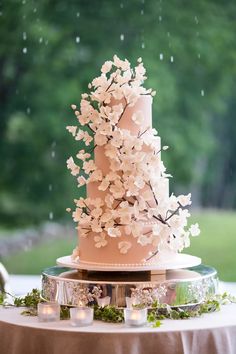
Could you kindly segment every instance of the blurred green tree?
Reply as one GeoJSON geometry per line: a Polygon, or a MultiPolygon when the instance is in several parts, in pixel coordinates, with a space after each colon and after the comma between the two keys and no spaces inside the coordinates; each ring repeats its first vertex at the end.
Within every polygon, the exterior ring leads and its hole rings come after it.
{"type": "Polygon", "coordinates": [[[39,2],[10,0],[1,2],[0,17],[0,99],[1,103],[0,136],[1,169],[0,180],[0,216],[3,223],[12,225],[38,222],[45,219],[65,217],[65,207],[71,205],[78,192],[66,167],[66,159],[79,149],[64,129],[67,124],[73,124],[74,117],[70,109],[70,103],[79,103],[81,93],[87,90],[87,84],[95,76],[103,62],[116,54],[127,58],[134,63],[139,56],[143,57],[149,78],[147,84],[159,92],[154,102],[154,125],[158,130],[164,142],[172,148],[164,156],[168,169],[174,176],[173,189],[184,191],[190,186],[199,205],[219,207],[236,207],[236,165],[234,156],[235,148],[234,98],[236,45],[234,38],[236,24],[233,15],[236,9],[236,2],[229,1],[200,0],[196,2],[171,0],[167,1],[149,0],[145,2],[136,0],[114,1],[101,0],[85,1],[43,0],[39,2]]]}

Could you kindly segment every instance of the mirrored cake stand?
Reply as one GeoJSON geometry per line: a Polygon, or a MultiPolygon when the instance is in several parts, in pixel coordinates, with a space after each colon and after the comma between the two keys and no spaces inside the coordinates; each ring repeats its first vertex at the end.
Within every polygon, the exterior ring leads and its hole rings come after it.
{"type": "Polygon", "coordinates": [[[70,256],[61,257],[57,259],[58,266],[51,267],[46,269],[42,272],[42,297],[47,301],[57,301],[59,304],[67,306],[78,306],[97,303],[102,299],[108,299],[110,304],[120,308],[134,304],[145,303],[150,305],[155,301],[175,307],[195,306],[217,292],[218,286],[218,281],[217,272],[213,267],[202,265],[200,258],[184,254],[179,254],[175,260],[171,262],[160,262],[156,264],[144,266],[132,266],[124,265],[123,267],[116,265],[109,266],[109,272],[107,266],[99,264],[89,264],[77,261],[73,261],[70,256]]]}

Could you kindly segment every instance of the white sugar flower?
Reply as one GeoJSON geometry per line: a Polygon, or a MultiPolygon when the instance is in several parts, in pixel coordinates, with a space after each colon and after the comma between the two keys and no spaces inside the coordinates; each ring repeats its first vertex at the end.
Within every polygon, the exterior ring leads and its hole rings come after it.
{"type": "Polygon", "coordinates": [[[93,87],[96,87],[94,88],[101,86],[99,87],[104,87],[104,90],[105,88],[104,86],[107,84],[107,79],[105,75],[100,75],[102,76],[93,79],[92,83],[91,83],[93,87]]]}
{"type": "Polygon", "coordinates": [[[117,100],[121,100],[123,97],[123,92],[122,87],[119,86],[121,85],[116,85],[113,92],[112,93],[113,97],[117,100]]]}
{"type": "Polygon", "coordinates": [[[100,110],[99,115],[102,119],[102,121],[101,122],[109,118],[109,117],[111,113],[112,108],[110,106],[106,105],[107,106],[101,106],[100,110]]]}
{"type": "Polygon", "coordinates": [[[101,224],[99,223],[97,219],[93,219],[91,223],[91,227],[92,231],[97,233],[102,232],[101,224]]]}
{"type": "Polygon", "coordinates": [[[127,213],[120,215],[120,223],[124,225],[126,225],[130,224],[131,220],[131,216],[132,217],[130,213],[127,213]]]}
{"type": "Polygon", "coordinates": [[[112,111],[118,113],[119,115],[123,113],[123,107],[122,103],[118,103],[120,104],[115,105],[112,107],[112,111]]]}
{"type": "Polygon", "coordinates": [[[74,201],[77,207],[81,208],[85,207],[85,202],[84,198],[80,197],[79,199],[75,199],[74,201]]]}
{"type": "Polygon", "coordinates": [[[86,180],[85,177],[81,176],[80,175],[77,179],[78,183],[78,187],[80,187],[86,184],[86,180]]]}
{"type": "Polygon", "coordinates": [[[132,115],[132,120],[138,125],[142,125],[144,122],[144,117],[142,112],[140,111],[138,111],[132,115]]]}
{"type": "Polygon", "coordinates": [[[158,131],[154,128],[152,128],[151,131],[154,136],[158,134],[158,131]]]}
{"type": "Polygon", "coordinates": [[[134,238],[139,237],[142,231],[142,226],[140,224],[136,223],[132,223],[132,233],[134,238]]]}
{"type": "Polygon", "coordinates": [[[111,219],[105,223],[104,228],[107,232],[108,230],[108,229],[113,227],[115,223],[113,219],[111,219]]]}
{"type": "Polygon", "coordinates": [[[144,67],[142,62],[140,63],[139,64],[139,65],[135,67],[136,78],[139,80],[141,80],[141,81],[145,79],[146,77],[144,76],[146,72],[146,69],[144,67]]]}
{"type": "Polygon", "coordinates": [[[186,248],[190,246],[190,241],[189,237],[190,233],[187,231],[186,233],[186,230],[183,234],[183,240],[185,249],[186,248]]]}
{"type": "Polygon", "coordinates": [[[159,236],[161,232],[162,229],[160,224],[155,224],[152,228],[153,237],[154,236],[159,236]]]}
{"type": "Polygon", "coordinates": [[[145,182],[141,176],[136,176],[134,181],[134,185],[136,186],[140,189],[141,189],[145,186],[145,182]]]}
{"type": "Polygon", "coordinates": [[[87,229],[87,224],[88,226],[91,222],[91,216],[84,213],[81,215],[81,219],[79,220],[79,224],[81,225],[85,225],[87,229]]]}
{"type": "Polygon", "coordinates": [[[132,246],[131,242],[126,241],[122,241],[118,243],[118,247],[120,251],[121,252],[119,253],[126,254],[131,247],[132,246]]]}
{"type": "Polygon", "coordinates": [[[82,126],[87,125],[90,121],[90,116],[79,115],[78,118],[79,122],[81,125],[82,126]]]}
{"type": "Polygon", "coordinates": [[[139,138],[137,139],[136,140],[134,146],[135,150],[137,151],[141,151],[143,146],[143,140],[139,138]]]}
{"type": "Polygon", "coordinates": [[[92,171],[95,170],[96,170],[96,166],[93,160],[88,160],[90,161],[84,161],[83,165],[83,169],[87,175],[88,174],[92,171]]]}
{"type": "Polygon", "coordinates": [[[115,130],[112,134],[111,145],[112,145],[119,148],[120,147],[121,147],[123,142],[123,138],[121,130],[115,130]]]}
{"type": "Polygon", "coordinates": [[[120,198],[122,198],[124,196],[125,192],[125,190],[122,183],[118,180],[116,180],[115,183],[111,184],[109,188],[110,192],[111,192],[115,199],[120,198]]]}
{"type": "Polygon", "coordinates": [[[81,219],[82,209],[78,208],[76,208],[76,209],[72,214],[72,215],[74,222],[79,222],[81,219]]]}
{"type": "Polygon", "coordinates": [[[121,69],[124,71],[128,71],[126,70],[130,69],[130,64],[128,60],[126,58],[125,61],[122,62],[121,69]]]}
{"type": "Polygon", "coordinates": [[[118,214],[118,216],[120,219],[120,223],[126,225],[130,223],[131,221],[132,213],[131,215],[131,210],[132,210],[129,206],[128,202],[122,202],[120,205],[119,209],[117,210],[118,214]]]}
{"type": "Polygon", "coordinates": [[[96,249],[97,248],[105,247],[107,244],[108,243],[106,239],[105,238],[105,234],[103,231],[101,234],[94,237],[95,245],[96,249]]]}
{"type": "Polygon", "coordinates": [[[93,140],[93,138],[87,133],[89,132],[84,132],[84,134],[83,141],[84,141],[86,146],[89,146],[90,144],[93,140]]]}
{"type": "Polygon", "coordinates": [[[108,208],[112,208],[113,207],[114,197],[110,194],[106,194],[105,198],[105,202],[108,207],[108,208]]]}
{"type": "Polygon", "coordinates": [[[183,238],[177,237],[172,236],[174,235],[170,235],[170,241],[169,245],[170,249],[171,249],[176,252],[176,251],[180,251],[181,252],[183,250],[184,246],[184,242],[183,238]]]}
{"type": "Polygon", "coordinates": [[[153,195],[151,191],[149,190],[145,190],[147,191],[142,192],[142,196],[145,201],[149,201],[153,199],[153,195]]]}
{"type": "Polygon", "coordinates": [[[112,132],[112,127],[110,123],[109,122],[105,122],[103,121],[99,126],[99,130],[98,130],[100,134],[105,135],[110,135],[112,132]]]}
{"type": "Polygon", "coordinates": [[[142,211],[146,209],[146,203],[144,199],[143,199],[141,195],[138,199],[138,207],[139,211],[142,211]]]}
{"type": "Polygon", "coordinates": [[[168,221],[168,223],[171,227],[172,228],[175,230],[181,227],[183,223],[183,218],[180,218],[179,215],[175,215],[171,217],[168,221]]]}
{"type": "Polygon", "coordinates": [[[79,141],[83,139],[84,135],[84,131],[80,129],[79,129],[76,135],[75,140],[79,141]]]}
{"type": "Polygon", "coordinates": [[[170,210],[174,210],[178,208],[179,204],[178,206],[178,199],[172,194],[169,198],[169,208],[170,210]]]}
{"type": "Polygon", "coordinates": [[[184,207],[188,205],[191,205],[192,201],[191,203],[191,193],[187,194],[189,195],[181,195],[177,197],[179,198],[177,198],[179,202],[181,205],[182,206],[184,207]]]}
{"type": "Polygon", "coordinates": [[[117,128],[117,124],[121,118],[124,112],[124,108],[121,102],[120,104],[119,104],[115,106],[114,105],[111,113],[109,116],[110,123],[115,127],[113,128],[117,128]]]}
{"type": "Polygon", "coordinates": [[[75,137],[76,135],[77,130],[77,126],[67,126],[66,128],[72,135],[73,136],[75,137]]]}
{"type": "Polygon", "coordinates": [[[106,177],[110,182],[113,181],[117,180],[118,179],[119,181],[120,177],[116,172],[111,171],[111,172],[108,173],[106,177]]]}
{"type": "Polygon", "coordinates": [[[114,159],[110,161],[110,167],[111,171],[115,171],[113,172],[118,171],[120,170],[120,162],[116,160],[115,161],[114,159]]]}
{"type": "Polygon", "coordinates": [[[110,237],[119,237],[121,236],[121,232],[120,232],[119,228],[115,227],[110,227],[112,228],[108,228],[107,232],[110,237]]]}
{"type": "Polygon", "coordinates": [[[139,237],[137,242],[143,246],[145,246],[152,243],[152,239],[151,238],[146,236],[147,235],[143,235],[139,236],[139,237]]]}
{"type": "Polygon", "coordinates": [[[108,179],[106,178],[104,178],[98,188],[99,189],[97,190],[104,191],[109,187],[110,183],[108,179]]]}
{"type": "Polygon", "coordinates": [[[155,209],[153,208],[148,208],[148,210],[147,215],[148,219],[152,219],[155,213],[155,209]]]}
{"type": "MultiPolygon", "coordinates": [[[[187,226],[187,221],[186,219],[191,216],[188,210],[186,209],[179,209],[179,216],[181,219],[186,220],[186,224],[187,226]]],[[[183,225],[184,223],[184,222],[183,220],[183,225]]]]}
{"type": "Polygon", "coordinates": [[[126,86],[123,90],[123,93],[126,98],[127,102],[127,104],[130,106],[128,107],[133,107],[137,101],[139,97],[138,91],[137,93],[133,88],[127,87],[126,86]]]}
{"type": "Polygon", "coordinates": [[[74,157],[70,157],[67,161],[67,168],[71,170],[71,174],[74,176],[77,176],[78,175],[80,171],[80,167],[75,164],[73,158],[74,157]]]}
{"type": "Polygon", "coordinates": [[[109,144],[108,143],[105,147],[105,155],[110,158],[113,159],[117,159],[118,154],[118,150],[113,145],[109,144]]]}
{"type": "Polygon", "coordinates": [[[91,210],[90,214],[93,218],[97,219],[101,216],[103,211],[102,210],[101,208],[93,208],[95,209],[91,210]]]}
{"type": "Polygon", "coordinates": [[[106,136],[102,134],[101,134],[98,132],[97,131],[94,137],[94,141],[96,145],[101,146],[105,145],[106,144],[108,140],[106,136]]]}
{"type": "Polygon", "coordinates": [[[81,160],[84,161],[92,156],[90,155],[92,154],[86,153],[85,154],[85,150],[81,150],[77,153],[76,157],[81,160]]]}
{"type": "Polygon", "coordinates": [[[194,224],[193,223],[189,229],[189,233],[190,232],[192,236],[198,236],[200,233],[200,231],[198,223],[194,224]]]}
{"type": "Polygon", "coordinates": [[[124,61],[120,59],[119,59],[117,55],[114,55],[113,59],[114,63],[114,64],[117,68],[121,68],[124,71],[129,69],[130,68],[130,64],[126,58],[125,61],[124,61]]]}
{"type": "Polygon", "coordinates": [[[105,74],[109,72],[110,72],[111,69],[113,64],[112,61],[104,61],[106,62],[102,65],[101,72],[105,74]]]}
{"type": "Polygon", "coordinates": [[[93,171],[90,176],[89,178],[89,182],[91,182],[102,181],[103,177],[102,171],[98,169],[94,171],[93,171]]]}
{"type": "Polygon", "coordinates": [[[100,221],[105,223],[109,221],[112,217],[112,214],[109,210],[108,208],[108,211],[107,211],[101,215],[100,221]]]}
{"type": "MultiPolygon", "coordinates": [[[[129,160],[129,157],[123,156],[122,159],[123,160],[120,166],[124,173],[125,172],[129,171],[130,178],[128,178],[126,182],[127,182],[127,186],[129,184],[133,185],[134,179],[134,178],[131,172],[135,173],[135,167],[132,161],[129,160]]],[[[126,154],[125,152],[124,156],[126,154]]]]}

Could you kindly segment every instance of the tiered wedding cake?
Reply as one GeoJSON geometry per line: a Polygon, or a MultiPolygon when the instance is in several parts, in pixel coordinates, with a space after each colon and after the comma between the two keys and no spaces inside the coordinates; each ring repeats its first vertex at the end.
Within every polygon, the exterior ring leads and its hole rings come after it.
{"type": "Polygon", "coordinates": [[[116,266],[136,266],[154,264],[158,265],[163,260],[174,260],[178,252],[189,246],[189,235],[197,236],[199,232],[198,223],[187,229],[187,219],[190,215],[186,207],[191,204],[190,195],[169,195],[169,178],[161,158],[161,150],[167,150],[167,146],[161,147],[161,141],[156,130],[152,128],[152,102],[155,92],[142,86],[145,79],[145,70],[141,57],[133,70],[129,62],[114,56],[113,61],[106,61],[101,69],[101,76],[97,77],[89,85],[90,93],[82,95],[80,106],[72,105],[77,119],[77,124],[67,128],[82,148],[76,156],[80,163],[75,162],[72,156],[67,161],[67,165],[71,172],[77,179],[79,187],[86,185],[87,189],[87,197],[74,200],[76,208],[72,215],[74,220],[78,225],[79,243],[72,256],[73,261],[88,265],[116,266]]]}

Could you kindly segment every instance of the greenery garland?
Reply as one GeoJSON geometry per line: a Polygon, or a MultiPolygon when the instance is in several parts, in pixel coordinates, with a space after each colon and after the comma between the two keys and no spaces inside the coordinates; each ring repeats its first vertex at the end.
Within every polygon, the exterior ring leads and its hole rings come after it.
{"type": "MultiPolygon", "coordinates": [[[[200,304],[190,305],[186,305],[179,307],[172,307],[166,304],[159,304],[158,302],[154,302],[148,313],[148,322],[154,327],[158,327],[162,324],[161,320],[168,319],[187,319],[200,316],[205,313],[209,313],[219,311],[222,305],[230,303],[236,303],[236,298],[225,292],[226,293],[215,295],[210,297],[200,304]]],[[[16,297],[8,293],[0,292],[0,305],[7,307],[11,306],[18,307],[23,307],[27,308],[20,314],[30,316],[37,316],[37,306],[39,302],[43,302],[40,295],[40,291],[38,289],[34,289],[24,297],[16,297]],[[8,302],[7,298],[9,296],[13,299],[12,303],[8,302]]],[[[124,320],[123,309],[121,309],[111,305],[103,307],[99,307],[98,305],[93,305],[94,311],[94,319],[112,323],[122,323],[124,320]]],[[[70,318],[70,307],[66,306],[61,306],[60,318],[63,320],[70,318]]]]}

